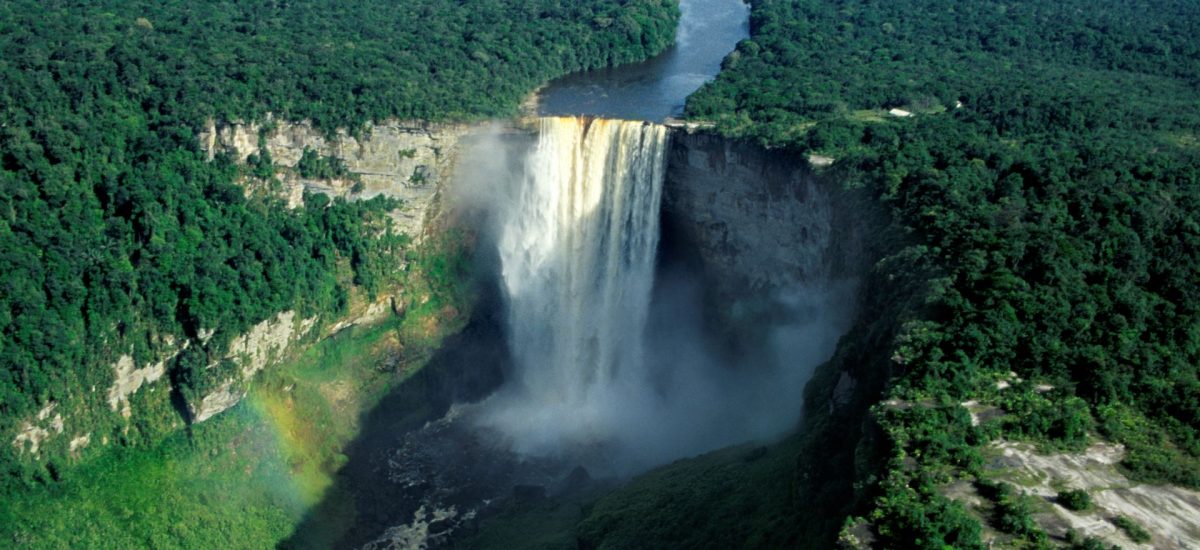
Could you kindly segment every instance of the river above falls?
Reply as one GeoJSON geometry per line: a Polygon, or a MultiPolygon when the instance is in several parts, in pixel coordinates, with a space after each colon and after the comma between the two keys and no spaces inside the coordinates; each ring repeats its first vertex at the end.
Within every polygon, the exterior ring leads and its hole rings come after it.
{"type": "Polygon", "coordinates": [[[681,15],[675,45],[660,55],[644,62],[573,74],[551,82],[538,95],[537,113],[542,116],[587,115],[608,118],[661,122],[664,118],[682,115],[685,98],[719,73],[722,61],[749,32],[749,7],[741,0],[680,0],[681,15]]]}

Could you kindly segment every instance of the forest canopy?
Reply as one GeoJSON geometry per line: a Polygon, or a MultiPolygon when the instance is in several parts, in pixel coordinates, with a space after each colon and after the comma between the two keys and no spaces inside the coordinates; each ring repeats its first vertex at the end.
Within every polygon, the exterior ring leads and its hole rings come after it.
{"type": "MultiPolygon", "coordinates": [[[[217,330],[207,353],[216,355],[225,340],[277,312],[296,308],[306,315],[343,311],[349,282],[337,273],[344,262],[354,267],[353,279],[371,292],[383,255],[394,254],[401,241],[376,238],[388,201],[356,203],[320,201],[293,212],[262,198],[246,198],[238,180],[273,175],[268,157],[248,168],[223,155],[210,162],[195,137],[208,121],[309,120],[327,132],[389,118],[462,120],[514,113],[523,95],[545,80],[572,71],[643,59],[672,43],[679,8],[669,0],[478,0],[197,2],[193,1],[15,1],[0,3],[0,434],[10,442],[21,420],[54,401],[73,419],[69,429],[132,443],[156,430],[142,422],[129,427],[109,410],[102,391],[113,383],[112,362],[125,353],[143,365],[175,341],[197,340],[201,330],[217,330]]],[[[195,385],[207,360],[195,346],[170,368],[175,381],[195,385]]],[[[0,444],[0,466],[25,476],[17,445],[0,444]]],[[[317,174],[340,175],[338,166],[310,157],[303,168],[317,174]]]]}
{"type": "MultiPolygon", "coordinates": [[[[847,370],[862,382],[877,379],[892,403],[925,403],[931,410],[877,406],[873,417],[887,437],[875,468],[828,467],[842,477],[836,493],[854,504],[840,512],[865,517],[881,546],[982,547],[977,521],[943,496],[942,483],[979,474],[981,446],[997,437],[1029,439],[1041,444],[1077,450],[1096,434],[1124,443],[1130,451],[1123,465],[1135,479],[1200,487],[1200,114],[1200,11],[1195,1],[1129,2],[1114,0],[974,2],[947,1],[755,0],[751,36],[726,59],[721,76],[688,99],[689,117],[715,122],[720,133],[837,157],[834,170],[852,185],[862,185],[890,207],[894,232],[872,278],[881,290],[868,310],[893,312],[877,321],[899,327],[896,336],[872,352],[888,359],[885,369],[849,363],[847,370]],[[993,425],[971,426],[959,404],[974,398],[1011,412],[993,425]],[[1025,380],[1007,393],[997,391],[997,382],[1025,380]]],[[[840,441],[849,457],[870,448],[867,428],[857,440],[817,434],[815,441],[840,441]]],[[[1010,531],[1034,545],[1045,536],[1035,529],[1010,531]]],[[[860,339],[845,349],[864,349],[872,344],[860,339]]],[[[868,326],[856,334],[877,334],[887,330],[868,326]]],[[[844,426],[854,419],[841,418],[825,426],[844,426]]]]}

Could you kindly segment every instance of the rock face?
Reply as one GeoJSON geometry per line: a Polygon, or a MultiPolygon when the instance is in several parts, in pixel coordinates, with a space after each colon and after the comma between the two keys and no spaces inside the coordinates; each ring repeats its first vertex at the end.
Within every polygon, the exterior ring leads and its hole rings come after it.
{"type": "Polygon", "coordinates": [[[147,364],[140,368],[136,368],[133,357],[126,355],[121,356],[113,366],[114,374],[114,381],[108,392],[108,402],[113,411],[119,411],[127,419],[131,417],[132,412],[130,407],[129,398],[144,385],[152,384],[161,378],[166,372],[167,364],[191,344],[186,340],[177,349],[154,363],[147,364]]]}
{"type": "MultiPolygon", "coordinates": [[[[138,367],[132,355],[123,355],[112,365],[113,381],[106,393],[106,401],[113,412],[118,413],[128,422],[132,416],[130,399],[141,388],[155,383],[166,374],[167,364],[189,346],[189,340],[177,346],[173,337],[166,336],[161,343],[169,351],[157,361],[138,367]]],[[[59,403],[51,401],[35,415],[19,423],[18,429],[11,442],[20,454],[26,454],[38,460],[45,444],[65,432],[72,419],[66,414],[70,410],[71,402],[59,412],[59,403]]],[[[67,450],[73,457],[91,443],[91,432],[72,437],[67,444],[67,450]]],[[[91,393],[95,393],[98,389],[92,386],[91,393]]]]}
{"type": "Polygon", "coordinates": [[[267,366],[272,360],[277,359],[294,340],[308,333],[318,319],[314,317],[295,322],[296,315],[294,311],[286,311],[277,314],[275,318],[266,320],[252,327],[250,331],[235,338],[230,343],[226,357],[236,362],[240,367],[242,378],[250,378],[267,366]]]}
{"type": "Polygon", "coordinates": [[[279,189],[275,191],[292,208],[302,205],[304,192],[366,200],[381,195],[402,200],[404,205],[393,214],[398,230],[415,238],[420,236],[424,221],[434,202],[439,183],[453,170],[462,137],[476,129],[472,126],[390,121],[369,126],[358,136],[341,129],[331,137],[306,122],[275,121],[268,119],[267,123],[238,123],[219,125],[211,121],[198,138],[211,159],[218,153],[228,153],[241,163],[251,155],[261,155],[259,135],[276,167],[294,168],[307,148],[320,155],[340,158],[345,164],[355,179],[311,180],[290,172],[278,175],[279,189]]]}
{"type": "MultiPolygon", "coordinates": [[[[284,199],[290,208],[301,206],[305,192],[357,200],[383,196],[402,200],[402,206],[391,213],[395,230],[419,240],[437,210],[437,195],[451,176],[465,138],[482,130],[481,126],[435,124],[420,122],[389,121],[371,125],[355,136],[343,129],[331,135],[314,128],[309,122],[276,121],[269,117],[265,123],[236,123],[218,126],[213,120],[199,136],[201,145],[212,159],[218,154],[229,154],[238,162],[245,162],[249,156],[268,153],[277,168],[295,168],[307,149],[321,156],[339,158],[353,176],[345,179],[321,180],[304,179],[295,170],[279,170],[276,176],[279,188],[269,190],[284,199]]],[[[283,312],[231,341],[225,358],[239,365],[240,375],[229,379],[187,406],[193,422],[202,422],[238,403],[245,395],[244,385],[257,373],[279,359],[294,342],[311,331],[317,322],[316,318],[296,320],[293,312],[283,312]]],[[[385,296],[362,311],[332,323],[327,331],[331,334],[355,324],[371,324],[402,308],[403,300],[394,296],[385,296]]],[[[251,185],[246,192],[256,192],[251,185]]]]}
{"type": "Polygon", "coordinates": [[[234,406],[245,396],[245,392],[233,387],[237,379],[228,379],[215,390],[203,396],[198,404],[189,402],[188,407],[194,423],[202,422],[234,406]]]}
{"type": "Polygon", "coordinates": [[[719,297],[735,299],[748,294],[780,289],[808,281],[833,279],[861,274],[865,270],[864,236],[870,221],[858,218],[871,210],[860,206],[867,202],[832,179],[821,176],[802,155],[774,151],[708,134],[678,131],[673,134],[663,198],[664,223],[696,250],[719,297]]]}
{"type": "Polygon", "coordinates": [[[19,450],[28,452],[36,457],[43,442],[55,435],[62,434],[65,428],[63,414],[54,412],[59,405],[55,402],[51,402],[40,410],[34,418],[22,423],[20,430],[12,442],[19,450]]]}
{"type": "MultiPolygon", "coordinates": [[[[419,240],[439,210],[437,196],[452,174],[465,137],[486,131],[483,125],[447,125],[418,122],[388,121],[372,125],[354,135],[344,130],[329,135],[304,122],[278,121],[269,117],[264,123],[207,124],[197,137],[211,160],[219,154],[230,154],[237,162],[245,162],[250,155],[268,153],[277,169],[276,182],[249,182],[247,193],[267,192],[282,197],[290,208],[301,206],[305,192],[362,201],[381,195],[401,200],[402,205],[391,213],[394,230],[419,240]],[[344,179],[318,180],[302,179],[294,169],[306,150],[341,159],[353,176],[344,179]]],[[[115,424],[128,426],[139,407],[131,401],[148,398],[144,390],[171,389],[167,374],[174,359],[191,345],[209,348],[217,327],[201,327],[195,338],[177,340],[169,335],[155,343],[156,357],[142,364],[130,354],[120,356],[111,366],[113,382],[107,387],[93,387],[83,394],[95,394],[94,404],[78,402],[48,403],[42,411],[18,422],[4,436],[20,455],[36,459],[58,452],[79,456],[96,438],[102,446],[108,442],[107,435],[75,431],[76,424],[94,426],[96,420],[76,417],[100,414],[105,405],[121,418],[115,424]]],[[[293,312],[281,312],[233,338],[221,358],[234,362],[238,372],[224,375],[210,391],[186,403],[191,422],[202,422],[232,407],[244,397],[248,380],[292,351],[301,338],[317,328],[318,318],[301,319],[293,312]]],[[[352,325],[375,323],[404,309],[405,301],[398,295],[386,295],[343,319],[323,319],[322,329],[327,335],[352,325]]],[[[165,402],[167,391],[153,398],[165,402]]]]}
{"type": "MultiPolygon", "coordinates": [[[[277,188],[268,191],[281,196],[291,208],[301,206],[305,193],[319,193],[355,201],[384,196],[401,200],[402,206],[391,213],[397,231],[419,239],[434,215],[439,191],[450,178],[465,138],[483,130],[482,126],[387,121],[367,126],[361,133],[352,134],[344,129],[330,135],[305,122],[278,121],[269,117],[264,123],[234,123],[220,126],[211,120],[199,137],[202,146],[212,159],[218,154],[229,154],[238,162],[245,162],[252,155],[269,154],[277,171],[277,188]],[[321,180],[304,179],[294,169],[307,149],[323,157],[335,157],[343,162],[352,176],[345,179],[321,180]]],[[[287,349],[316,325],[317,318],[296,320],[294,312],[284,312],[271,319],[266,320],[231,341],[225,358],[235,362],[241,371],[187,406],[193,422],[201,422],[235,405],[245,394],[244,386],[254,375],[282,357],[287,349]]],[[[377,322],[396,310],[400,298],[386,296],[364,310],[331,324],[327,332],[332,333],[352,325],[377,322]]],[[[248,185],[247,193],[256,192],[252,185],[248,185]]]]}
{"type": "MultiPolygon", "coordinates": [[[[246,393],[241,388],[259,372],[281,358],[291,345],[310,332],[317,322],[317,317],[298,320],[295,311],[286,311],[259,323],[246,332],[230,341],[227,352],[224,357],[238,366],[238,376],[226,380],[215,390],[203,396],[198,403],[188,402],[188,408],[193,422],[201,422],[237,404],[246,393]]],[[[211,369],[220,365],[219,361],[207,366],[211,369]]]]}
{"type": "MultiPolygon", "coordinates": [[[[751,143],[727,139],[692,128],[682,128],[672,134],[663,198],[664,253],[679,255],[700,274],[710,341],[719,343],[748,364],[773,364],[788,372],[804,373],[804,383],[834,354],[839,338],[853,326],[858,310],[860,283],[869,272],[880,240],[875,232],[886,226],[887,216],[866,192],[847,185],[831,159],[813,159],[798,152],[768,150],[751,143]]],[[[859,374],[843,371],[826,377],[830,382],[819,405],[833,410],[851,403],[859,387],[859,374]]]]}

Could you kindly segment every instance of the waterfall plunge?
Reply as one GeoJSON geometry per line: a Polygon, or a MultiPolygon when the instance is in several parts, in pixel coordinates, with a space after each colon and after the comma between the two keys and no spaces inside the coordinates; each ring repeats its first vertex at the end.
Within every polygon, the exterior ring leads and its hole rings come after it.
{"type": "MultiPolygon", "coordinates": [[[[559,456],[585,464],[594,473],[627,474],[674,459],[741,442],[774,438],[796,424],[800,414],[802,388],[816,365],[828,358],[846,325],[850,285],[827,280],[829,201],[815,193],[797,206],[798,226],[809,227],[815,236],[799,255],[805,263],[806,282],[791,292],[774,297],[782,319],[769,327],[764,349],[729,363],[713,354],[700,323],[699,281],[665,281],[653,290],[668,130],[655,124],[597,119],[543,118],[535,147],[522,156],[522,165],[501,196],[492,196],[502,286],[508,305],[507,329],[515,368],[505,386],[473,410],[474,424],[500,437],[510,449],[527,456],[559,456]],[[657,305],[650,309],[652,289],[657,305]]],[[[496,175],[502,162],[486,171],[496,175]]]]}
{"type": "Polygon", "coordinates": [[[564,445],[604,445],[628,428],[627,422],[645,422],[651,419],[621,418],[619,403],[644,399],[648,388],[642,342],[653,280],[667,136],[665,127],[646,123],[598,119],[542,118],[538,143],[526,159],[525,169],[499,233],[502,284],[508,299],[510,341],[517,371],[508,391],[493,398],[504,402],[485,421],[511,438],[517,451],[537,453],[555,452],[564,445]]]}

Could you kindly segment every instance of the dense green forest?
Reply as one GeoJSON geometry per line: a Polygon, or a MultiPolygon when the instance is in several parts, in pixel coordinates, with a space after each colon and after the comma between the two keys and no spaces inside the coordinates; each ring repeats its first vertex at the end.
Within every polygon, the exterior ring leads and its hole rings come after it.
{"type": "MultiPolygon", "coordinates": [[[[666,499],[649,514],[638,484],[589,508],[579,541],[626,540],[630,545],[733,544],[830,546],[847,516],[862,520],[882,547],[983,548],[979,520],[940,490],[952,479],[970,479],[995,506],[994,527],[1031,546],[1046,543],[1021,497],[983,477],[983,446],[1000,437],[1077,450],[1097,435],[1128,447],[1124,468],[1135,479],[1200,488],[1200,41],[1200,5],[1194,0],[1136,1],[752,0],[752,36],[725,60],[721,76],[688,99],[688,117],[713,121],[724,135],[836,157],[828,173],[879,198],[892,223],[874,248],[884,251],[866,281],[862,318],[809,389],[808,431],[779,447],[787,456],[732,449],[690,463],[694,478],[652,473],[647,480],[696,499],[666,499]],[[834,386],[840,369],[858,379],[858,397],[847,406],[828,410],[818,391],[834,386]],[[982,400],[1011,413],[975,427],[961,402],[982,400]]],[[[214,382],[206,367],[232,336],[284,309],[329,316],[345,311],[351,293],[379,291],[408,241],[400,234],[377,238],[393,201],[352,203],[315,197],[293,212],[262,196],[247,198],[239,180],[271,177],[276,168],[262,156],[248,166],[224,155],[210,161],[195,137],[208,120],[308,119],[327,131],[391,117],[459,120],[511,114],[526,91],[558,74],[644,58],[670,44],[678,11],[670,0],[470,0],[227,2],[12,1],[0,4],[0,447],[2,485],[54,485],[69,466],[67,441],[81,432],[129,446],[161,439],[184,420],[168,401],[137,400],[129,423],[105,401],[116,357],[130,353],[139,366],[160,356],[171,338],[196,343],[169,366],[169,376],[186,399],[214,382]],[[51,402],[67,417],[67,435],[44,444],[40,463],[11,441],[23,422],[51,402]],[[207,329],[218,331],[207,346],[198,345],[207,329]]],[[[310,178],[346,177],[337,160],[306,153],[297,169],[310,178]]],[[[189,447],[176,432],[171,452],[189,447]]]]}
{"type": "MultiPolygon", "coordinates": [[[[1200,90],[1200,5],[1194,1],[1128,2],[1113,0],[970,2],[949,1],[753,0],[752,36],[727,58],[721,76],[688,99],[688,116],[716,122],[720,132],[777,147],[793,147],[837,157],[834,174],[876,195],[892,212],[886,252],[869,277],[863,324],[853,330],[833,363],[880,393],[850,412],[810,411],[810,433],[795,470],[795,520],[811,546],[826,547],[847,514],[862,517],[882,547],[982,547],[979,522],[939,490],[950,480],[979,478],[982,445],[998,437],[1032,440],[1046,446],[1079,450],[1093,434],[1113,439],[1130,449],[1122,467],[1135,479],[1200,487],[1200,90]],[[977,398],[1012,413],[1000,420],[974,427],[960,402],[977,398]],[[1001,393],[996,383],[1013,377],[1024,381],[1001,393]]],[[[1018,498],[980,488],[995,501],[998,529],[1033,545],[1046,543],[1018,498]]]]}
{"type": "MultiPolygon", "coordinates": [[[[523,94],[549,78],[571,71],[645,58],[671,44],[678,8],[667,0],[472,0],[457,2],[434,0],[341,2],[17,1],[0,4],[0,435],[0,464],[5,482],[50,480],[65,470],[67,440],[78,433],[127,445],[162,436],[183,420],[167,405],[136,402],[131,424],[109,409],[105,396],[117,357],[128,353],[141,366],[184,339],[196,343],[169,366],[169,377],[187,394],[214,376],[204,368],[232,336],[281,310],[298,309],[304,316],[343,312],[352,281],[370,293],[383,281],[393,256],[403,253],[403,236],[376,238],[393,203],[315,200],[293,212],[267,199],[245,197],[238,180],[274,174],[267,154],[246,167],[223,155],[210,162],[195,138],[206,121],[262,120],[268,112],[285,119],[308,119],[327,132],[390,117],[457,120],[514,113],[523,94]],[[41,446],[42,462],[30,467],[30,449],[9,443],[24,421],[51,402],[66,418],[65,435],[41,446]],[[218,335],[200,347],[202,329],[218,335]]],[[[340,166],[312,157],[299,168],[318,176],[341,176],[340,166]]]]}

